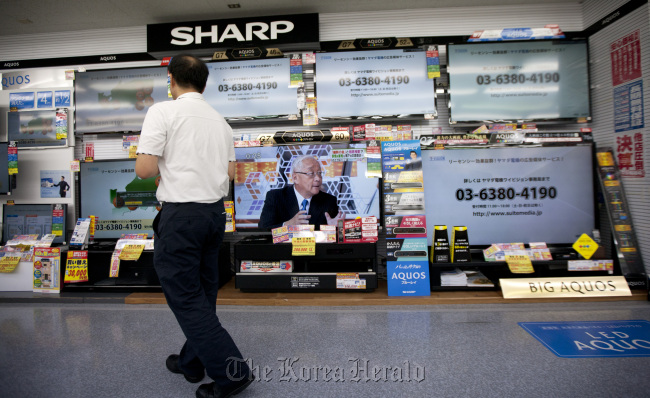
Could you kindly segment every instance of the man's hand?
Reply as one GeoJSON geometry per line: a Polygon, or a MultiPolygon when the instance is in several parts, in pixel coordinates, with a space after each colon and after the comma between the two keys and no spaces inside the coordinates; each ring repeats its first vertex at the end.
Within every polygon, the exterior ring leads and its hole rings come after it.
{"type": "Polygon", "coordinates": [[[287,221],[282,224],[285,225],[305,225],[309,223],[309,219],[311,216],[307,214],[307,210],[300,210],[294,217],[287,221]]]}
{"type": "Polygon", "coordinates": [[[345,213],[341,211],[340,210],[336,217],[332,218],[333,217],[330,217],[329,213],[325,212],[325,216],[327,221],[327,225],[332,225],[336,226],[337,225],[339,220],[345,220],[345,213]]]}

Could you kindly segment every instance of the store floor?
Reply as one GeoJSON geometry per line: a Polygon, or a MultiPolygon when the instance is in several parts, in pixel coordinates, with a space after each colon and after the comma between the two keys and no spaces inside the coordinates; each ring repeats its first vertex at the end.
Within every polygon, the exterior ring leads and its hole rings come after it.
{"type": "MultiPolygon", "coordinates": [[[[647,397],[650,390],[650,357],[566,359],[558,357],[520,326],[517,322],[553,322],[650,320],[650,304],[646,300],[601,302],[485,304],[475,305],[359,306],[217,306],[220,318],[256,371],[259,378],[240,397],[577,397],[647,397]]],[[[194,397],[197,385],[186,382],[182,376],[168,372],[164,364],[165,358],[180,348],[183,336],[170,310],[163,304],[132,305],[116,302],[4,302],[0,303],[0,396],[13,398],[26,397],[37,398],[194,397]]]]}

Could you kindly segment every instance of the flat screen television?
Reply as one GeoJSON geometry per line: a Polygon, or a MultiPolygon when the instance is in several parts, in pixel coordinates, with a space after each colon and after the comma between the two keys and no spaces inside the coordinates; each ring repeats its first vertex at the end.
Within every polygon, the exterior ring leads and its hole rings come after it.
{"type": "Polygon", "coordinates": [[[15,204],[13,205],[3,204],[3,236],[2,240],[3,244],[19,235],[38,235],[39,240],[43,235],[50,234],[54,234],[55,238],[52,244],[65,244],[66,240],[66,230],[67,204],[15,204]]]}
{"type": "Polygon", "coordinates": [[[139,179],[135,173],[135,159],[86,162],[80,163],[79,186],[80,203],[79,217],[86,218],[92,215],[97,217],[95,235],[95,240],[116,240],[126,234],[138,234],[147,233],[149,237],[153,236],[152,224],[159,208],[159,203],[155,196],[158,182],[157,178],[139,179]]]}
{"type": "Polygon", "coordinates": [[[75,132],[80,134],[88,133],[140,131],[147,111],[152,104],[172,100],[168,96],[167,73],[166,67],[147,68],[105,70],[76,73],[75,78],[75,132]]]}
{"type": "Polygon", "coordinates": [[[588,50],[586,41],[533,41],[451,44],[447,47],[449,82],[450,123],[538,121],[575,121],[581,118],[590,118],[588,50]]]}
{"type": "Polygon", "coordinates": [[[446,225],[450,232],[454,226],[467,226],[470,245],[489,245],[493,243],[530,242],[544,242],[557,245],[573,244],[582,233],[591,233],[595,226],[593,161],[591,145],[476,149],[422,150],[426,217],[429,243],[432,238],[434,225],[446,225]]]}
{"type": "Polygon", "coordinates": [[[366,148],[363,144],[339,143],[329,144],[292,145],[272,147],[235,148],[237,162],[234,183],[235,221],[237,231],[262,231],[258,226],[266,194],[269,190],[282,188],[292,183],[291,175],[292,159],[297,156],[310,154],[316,156],[321,163],[321,168],[325,173],[321,190],[336,196],[339,208],[347,214],[345,218],[352,218],[368,216],[375,216],[379,219],[380,211],[379,178],[366,178],[367,164],[363,157],[358,161],[345,154],[350,150],[366,148]]]}
{"type": "Polygon", "coordinates": [[[257,118],[266,119],[286,118],[292,115],[297,116],[297,87],[290,87],[290,58],[269,58],[265,59],[218,62],[208,63],[209,75],[204,94],[206,101],[216,109],[221,115],[230,120],[240,119],[244,120],[257,118]]]}
{"type": "Polygon", "coordinates": [[[376,50],[368,51],[316,53],[315,86],[318,118],[325,118],[383,116],[436,115],[434,79],[428,79],[426,55],[425,51],[409,50],[376,50]]]}
{"type": "Polygon", "coordinates": [[[7,112],[7,124],[8,140],[16,142],[18,148],[46,147],[62,147],[67,146],[67,135],[68,127],[67,112],[58,112],[55,110],[39,110],[33,111],[7,112]],[[61,132],[65,132],[65,136],[60,135],[61,132]]]}

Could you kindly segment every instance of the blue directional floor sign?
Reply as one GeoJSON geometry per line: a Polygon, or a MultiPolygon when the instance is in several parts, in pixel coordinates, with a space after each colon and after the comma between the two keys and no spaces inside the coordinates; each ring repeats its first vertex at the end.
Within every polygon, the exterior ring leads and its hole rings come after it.
{"type": "Polygon", "coordinates": [[[568,358],[621,357],[650,357],[650,322],[645,320],[623,320],[619,321],[554,322],[522,322],[518,324],[559,357],[568,358]]]}

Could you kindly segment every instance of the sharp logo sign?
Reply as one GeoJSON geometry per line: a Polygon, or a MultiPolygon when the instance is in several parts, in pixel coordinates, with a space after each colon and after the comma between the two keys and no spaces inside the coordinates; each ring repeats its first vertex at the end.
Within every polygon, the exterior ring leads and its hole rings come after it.
{"type": "Polygon", "coordinates": [[[247,18],[177,23],[156,24],[147,26],[147,52],[178,51],[200,49],[228,48],[245,46],[292,45],[300,43],[313,43],[318,44],[319,38],[318,14],[301,14],[296,15],[247,18]]]}
{"type": "Polygon", "coordinates": [[[220,35],[219,30],[219,25],[212,25],[209,31],[203,32],[201,26],[191,27],[179,27],[172,30],[171,34],[173,38],[170,43],[174,45],[184,46],[194,44],[202,44],[204,38],[209,39],[209,43],[221,43],[226,40],[233,39],[239,42],[249,42],[255,39],[266,41],[277,39],[279,34],[290,33],[294,28],[294,24],[290,21],[275,21],[270,24],[257,22],[246,23],[243,33],[236,24],[228,24],[220,35]]]}

